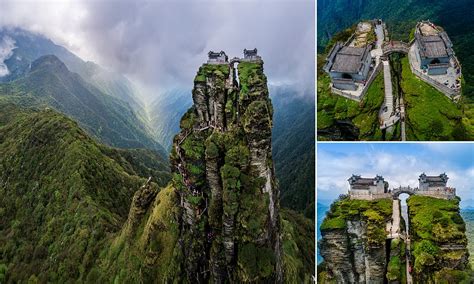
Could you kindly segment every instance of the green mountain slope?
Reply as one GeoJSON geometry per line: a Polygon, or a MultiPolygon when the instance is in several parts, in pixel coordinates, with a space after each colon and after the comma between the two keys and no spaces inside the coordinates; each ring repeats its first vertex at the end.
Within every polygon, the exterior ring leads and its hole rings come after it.
{"type": "Polygon", "coordinates": [[[306,217],[314,219],[314,196],[315,186],[314,182],[315,144],[314,126],[315,122],[314,105],[314,100],[303,98],[298,98],[296,93],[290,89],[286,89],[279,90],[270,89],[277,94],[271,99],[275,109],[274,116],[274,126],[272,135],[273,155],[275,166],[276,175],[281,193],[281,206],[302,212],[306,217]]]}
{"type": "Polygon", "coordinates": [[[32,63],[30,71],[25,76],[8,83],[0,84],[0,99],[6,100],[25,105],[38,105],[49,106],[72,117],[80,123],[83,128],[106,144],[123,148],[148,148],[159,152],[165,157],[165,151],[151,136],[146,127],[130,107],[122,101],[102,93],[82,79],[78,74],[70,72],[66,66],[54,55],[41,57],[32,63]]]}
{"type": "Polygon", "coordinates": [[[179,132],[179,123],[182,116],[192,104],[192,100],[190,95],[191,91],[183,89],[176,89],[160,94],[153,102],[147,111],[150,117],[150,122],[154,137],[166,150],[171,149],[174,135],[179,132]]]}
{"type": "Polygon", "coordinates": [[[471,210],[461,210],[461,215],[464,220],[466,224],[466,235],[468,240],[469,260],[470,264],[473,269],[474,265],[474,210],[470,209],[471,210]]]}
{"type": "Polygon", "coordinates": [[[0,210],[0,266],[6,267],[6,278],[8,282],[32,280],[59,282],[63,283],[70,279],[80,279],[93,264],[99,252],[111,235],[120,230],[127,217],[132,195],[152,175],[152,186],[156,188],[166,184],[170,176],[166,164],[147,151],[137,150],[130,152],[126,150],[115,150],[99,144],[89,137],[75,122],[52,110],[35,110],[22,108],[9,104],[0,104],[0,210]]]}

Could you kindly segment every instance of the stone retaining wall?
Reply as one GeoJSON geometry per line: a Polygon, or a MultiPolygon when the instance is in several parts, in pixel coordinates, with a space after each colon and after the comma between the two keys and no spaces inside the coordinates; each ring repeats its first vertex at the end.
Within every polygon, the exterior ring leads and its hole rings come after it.
{"type": "Polygon", "coordinates": [[[382,65],[380,62],[375,69],[374,69],[366,83],[364,88],[362,91],[360,96],[355,96],[343,90],[338,89],[334,87],[332,83],[330,84],[331,90],[332,93],[336,94],[355,101],[359,102],[363,99],[367,92],[367,91],[371,84],[382,69],[382,65]]]}
{"type": "Polygon", "coordinates": [[[413,74],[414,74],[422,80],[429,84],[444,94],[449,98],[452,99],[453,96],[461,94],[460,93],[460,89],[456,91],[440,83],[419,71],[414,68],[413,67],[411,61],[410,64],[410,68],[413,74]]]}
{"type": "Polygon", "coordinates": [[[374,194],[363,194],[349,193],[351,199],[364,200],[373,200],[387,198],[392,199],[392,194],[388,193],[374,194]]]}

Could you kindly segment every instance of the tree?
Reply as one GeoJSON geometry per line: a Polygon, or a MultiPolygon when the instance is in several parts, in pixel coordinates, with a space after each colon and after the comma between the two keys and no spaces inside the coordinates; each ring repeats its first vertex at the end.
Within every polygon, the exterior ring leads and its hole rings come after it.
{"type": "Polygon", "coordinates": [[[432,136],[440,136],[442,133],[444,129],[444,127],[441,121],[437,119],[435,120],[434,120],[430,123],[429,128],[430,131],[432,136]]]}

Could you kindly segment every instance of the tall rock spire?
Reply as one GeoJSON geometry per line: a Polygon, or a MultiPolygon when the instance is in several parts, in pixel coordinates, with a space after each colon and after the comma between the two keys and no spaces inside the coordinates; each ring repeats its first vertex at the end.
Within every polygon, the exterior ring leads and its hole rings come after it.
{"type": "Polygon", "coordinates": [[[279,212],[279,192],[275,182],[271,148],[272,110],[262,61],[242,61],[234,59],[232,61],[215,64],[204,64],[199,70],[194,81],[193,98],[194,104],[181,120],[181,131],[175,138],[171,158],[174,174],[174,182],[179,192],[182,211],[181,218],[180,245],[185,258],[183,267],[189,281],[206,281],[211,280],[217,283],[223,283],[225,278],[231,281],[265,281],[282,282],[280,217],[279,212]]]}

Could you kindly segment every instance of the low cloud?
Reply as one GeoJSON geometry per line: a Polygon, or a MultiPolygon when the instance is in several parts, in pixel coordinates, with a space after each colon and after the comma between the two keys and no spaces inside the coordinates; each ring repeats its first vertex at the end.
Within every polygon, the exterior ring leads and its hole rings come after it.
{"type": "Polygon", "coordinates": [[[9,59],[13,54],[13,50],[15,49],[15,41],[11,38],[7,36],[4,36],[4,37],[0,39],[0,77],[6,76],[10,73],[5,63],[5,60],[9,59]]]}
{"type": "Polygon", "coordinates": [[[17,26],[42,33],[86,59],[90,59],[125,74],[150,88],[160,90],[186,86],[192,86],[192,80],[198,68],[207,59],[208,50],[224,50],[231,56],[242,56],[242,49],[257,47],[265,62],[265,68],[270,83],[296,85],[301,92],[310,96],[314,95],[314,1],[308,0],[277,1],[265,0],[251,0],[229,1],[220,0],[134,1],[52,1],[43,1],[36,3],[17,1],[2,1],[2,17],[0,25],[17,26]]]}

